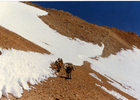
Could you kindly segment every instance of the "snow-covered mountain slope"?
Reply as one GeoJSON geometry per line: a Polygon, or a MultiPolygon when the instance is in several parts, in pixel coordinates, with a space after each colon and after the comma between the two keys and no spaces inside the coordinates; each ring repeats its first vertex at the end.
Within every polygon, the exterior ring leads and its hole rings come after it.
{"type": "MultiPolygon", "coordinates": [[[[10,50],[1,50],[3,55],[0,55],[0,69],[1,67],[0,76],[1,81],[0,86],[0,90],[1,90],[0,94],[8,97],[7,93],[10,93],[19,98],[22,96],[23,89],[30,89],[27,83],[28,82],[33,85],[39,83],[45,79],[49,77],[55,76],[49,65],[59,57],[63,58],[64,62],[70,62],[76,65],[82,65],[83,61],[87,61],[91,63],[91,69],[95,70],[106,77],[111,80],[110,84],[115,86],[135,98],[140,99],[140,89],[139,85],[140,81],[138,81],[139,71],[139,62],[138,62],[140,50],[135,47],[133,51],[129,50],[123,50],[116,55],[111,55],[107,58],[102,58],[99,56],[103,53],[104,45],[103,43],[102,46],[94,45],[90,43],[76,39],[78,38],[72,39],[62,35],[52,29],[41,20],[38,16],[47,15],[47,12],[20,2],[0,2],[0,25],[5,28],[18,34],[28,40],[51,52],[51,55],[46,54],[42,54],[31,52],[20,51],[12,49],[10,50]],[[95,56],[97,60],[93,59],[95,56]],[[122,85],[116,83],[118,82],[122,84],[122,85]]],[[[125,99],[122,95],[120,98],[125,99]]]]}
{"type": "Polygon", "coordinates": [[[140,61],[139,63],[140,55],[140,50],[134,47],[134,50],[123,50],[115,55],[111,55],[107,58],[99,58],[97,62],[96,60],[90,62],[92,62],[91,68],[95,70],[101,74],[106,76],[111,82],[108,81],[109,83],[118,88],[126,93],[127,93],[136,98],[139,100],[140,100],[140,95],[139,97],[140,91],[140,85],[139,87],[140,81],[139,82],[140,72],[140,61]]]}
{"type": "MultiPolygon", "coordinates": [[[[1,89],[5,89],[6,90],[2,90],[2,94],[7,92],[12,94],[17,97],[21,97],[22,90],[21,86],[25,89],[29,89],[27,85],[27,81],[33,84],[35,84],[38,79],[38,83],[39,82],[43,79],[39,78],[43,76],[46,77],[52,76],[52,75],[51,71],[49,74],[45,73],[41,75],[39,75],[41,74],[36,72],[36,77],[34,76],[30,78],[28,75],[32,72],[27,72],[27,74],[21,74],[24,73],[24,69],[21,68],[30,68],[36,71],[39,68],[41,71],[46,69],[42,65],[46,65],[47,68],[51,67],[45,63],[47,63],[51,64],[50,63],[55,60],[59,57],[62,57],[65,62],[72,62],[73,64],[82,65],[83,61],[89,59],[88,57],[94,57],[102,54],[103,46],[101,47],[97,46],[99,45],[94,45],[90,43],[87,43],[78,39],[74,40],[71,39],[61,35],[47,26],[42,20],[38,18],[39,15],[43,15],[48,13],[46,12],[38,9],[19,2],[1,2],[0,9],[0,16],[1,14],[0,18],[0,25],[8,29],[9,30],[14,32],[29,40],[38,45],[50,51],[52,54],[51,57],[48,55],[41,55],[45,57],[46,56],[50,58],[50,60],[46,60],[48,59],[41,57],[45,60],[41,60],[39,56],[33,57],[35,58],[39,57],[39,59],[30,61],[27,59],[25,60],[26,57],[30,59],[31,60],[30,56],[27,56],[28,52],[22,55],[25,56],[20,58],[23,59],[18,61],[26,61],[18,63],[16,56],[17,54],[17,57],[21,55],[17,53],[21,51],[17,51],[13,56],[14,60],[17,61],[17,63],[13,61],[9,62],[11,57],[12,57],[12,53],[9,60],[6,55],[7,51],[6,52],[2,51],[2,55],[6,56],[6,57],[1,56],[2,62],[4,62],[11,68],[14,66],[17,66],[15,69],[19,71],[20,75],[12,70],[11,72],[7,72],[9,73],[2,76],[8,79],[10,76],[15,78],[13,85],[14,84],[18,84],[17,90],[11,91],[13,92],[10,91],[12,87],[7,84],[6,85],[7,81],[4,81],[4,83],[1,87],[1,89]],[[37,62],[33,65],[31,65],[32,61],[33,61],[37,62]],[[37,68],[33,68],[35,67],[35,64],[39,66],[37,68]],[[2,59],[6,59],[9,61],[6,62],[2,59]],[[51,58],[55,58],[52,61],[51,58]],[[45,62],[41,62],[39,61],[47,61],[45,62]],[[4,11],[7,9],[9,11],[4,11]],[[12,71],[13,71],[14,74],[12,74],[12,71]],[[14,77],[15,76],[20,76],[18,77],[14,77]],[[23,81],[21,83],[20,79],[21,80],[23,81]],[[15,93],[19,93],[20,94],[15,94],[15,93]],[[17,69],[18,66],[19,69],[17,69]],[[25,78],[22,77],[26,76],[25,77],[25,78]]],[[[8,50],[10,51],[9,52],[13,53],[12,50],[8,50]]],[[[2,63],[2,69],[3,69],[4,65],[2,63]]],[[[5,70],[1,70],[3,71],[1,72],[5,72],[5,70]]]]}
{"type": "Polygon", "coordinates": [[[72,62],[72,59],[70,58],[73,58],[73,63],[76,64],[80,64],[84,63],[80,60],[77,60],[80,58],[85,59],[85,56],[89,57],[93,57],[97,56],[101,54],[104,47],[100,47],[97,45],[93,45],[89,43],[87,43],[78,39],[74,40],[69,39],[66,37],[59,34],[54,30],[53,30],[40,19],[37,17],[40,15],[44,15],[48,13],[46,12],[33,7],[27,5],[19,2],[4,2],[2,3],[1,4],[1,11],[0,11],[3,16],[0,16],[1,23],[1,27],[2,26],[20,35],[25,38],[42,47],[48,50],[53,54],[57,55],[57,57],[61,57],[65,60],[63,61],[68,61],[72,62]],[[3,14],[5,7],[7,7],[8,5],[8,10],[10,7],[10,11],[7,12],[3,14]],[[95,48],[98,48],[98,50],[95,50],[95,48]],[[95,53],[93,53],[89,52],[91,51],[95,53]],[[8,24],[11,23],[13,24],[8,24]],[[88,48],[90,49],[85,49],[88,48]],[[15,13],[16,11],[16,15],[15,13]],[[7,20],[8,19],[10,20],[7,20]],[[63,56],[64,55],[66,56],[63,56]]]}

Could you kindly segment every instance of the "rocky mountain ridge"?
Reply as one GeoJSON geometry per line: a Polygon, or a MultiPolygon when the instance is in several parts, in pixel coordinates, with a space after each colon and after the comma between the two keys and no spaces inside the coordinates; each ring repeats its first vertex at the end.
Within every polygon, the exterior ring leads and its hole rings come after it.
{"type": "MultiPolygon", "coordinates": [[[[59,73],[58,77],[52,78],[50,78],[41,84],[40,84],[33,86],[37,89],[33,89],[29,91],[24,90],[23,95],[19,100],[34,100],[32,99],[44,100],[48,99],[53,100],[86,100],[84,99],[93,100],[116,100],[116,98],[110,94],[106,92],[96,85],[97,84],[101,86],[103,86],[109,90],[113,90],[117,92],[131,100],[136,100],[133,97],[121,91],[107,82],[111,80],[109,80],[95,71],[90,68],[90,63],[88,62],[83,62],[83,66],[76,66],[77,70],[72,73],[72,79],[70,80],[66,80],[64,76],[65,76],[65,73],[63,69],[59,73]],[[93,73],[103,81],[104,82],[101,82],[91,76],[89,73],[93,73]]],[[[73,39],[78,38],[81,40],[95,44],[102,45],[102,42],[105,46],[102,56],[103,57],[107,57],[111,54],[115,54],[121,50],[122,48],[125,49],[132,49],[133,45],[134,45],[138,48],[140,48],[140,38],[136,33],[132,33],[127,31],[118,30],[118,29],[105,26],[99,26],[95,24],[89,23],[81,19],[80,18],[69,13],[61,10],[60,11],[53,9],[47,9],[40,6],[39,5],[28,2],[23,2],[25,3],[39,8],[44,10],[48,12],[48,15],[43,16],[39,16],[39,18],[52,28],[61,34],[73,39]]],[[[10,31],[2,27],[0,27],[0,47],[7,49],[12,48],[20,50],[28,51],[32,51],[41,53],[45,53],[50,54],[50,52],[17,35],[17,34],[10,31]]],[[[18,100],[11,95],[9,96],[11,100],[18,100]]],[[[4,97],[0,98],[3,100],[7,100],[8,99],[4,97]]]]}
{"type": "Polygon", "coordinates": [[[122,48],[125,49],[132,49],[133,46],[135,46],[138,48],[140,48],[140,35],[139,37],[136,33],[127,31],[120,30],[116,28],[105,26],[99,26],[95,24],[89,23],[83,20],[76,16],[74,16],[68,12],[65,12],[61,10],[51,9],[47,9],[40,6],[39,5],[28,2],[23,2],[25,3],[39,8],[44,10],[48,12],[48,15],[44,16],[39,16],[43,21],[53,29],[60,33],[61,34],[74,39],[74,38],[78,38],[81,40],[95,44],[101,45],[103,43],[105,46],[102,56],[103,57],[107,57],[111,54],[115,54],[121,50],[122,48]]]}

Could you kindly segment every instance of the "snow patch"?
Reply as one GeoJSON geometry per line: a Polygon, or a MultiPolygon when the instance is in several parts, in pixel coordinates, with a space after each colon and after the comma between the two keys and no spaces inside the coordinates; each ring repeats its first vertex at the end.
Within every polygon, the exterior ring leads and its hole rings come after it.
{"type": "Polygon", "coordinates": [[[100,85],[96,84],[95,85],[102,88],[103,90],[112,95],[118,99],[124,100],[128,100],[128,99],[120,94],[113,90],[108,91],[110,90],[108,90],[104,87],[100,85]]]}
{"type": "Polygon", "coordinates": [[[52,55],[42,54],[33,52],[29,52],[21,51],[13,49],[9,50],[4,49],[0,51],[2,51],[2,55],[0,57],[0,92],[0,98],[2,95],[7,97],[8,99],[8,93],[10,93],[17,98],[19,98],[22,96],[23,90],[23,89],[28,90],[32,89],[28,86],[27,82],[28,82],[32,85],[34,85],[40,83],[46,79],[50,77],[55,77],[54,72],[50,67],[51,62],[54,60],[54,56],[52,55]]]}
{"type": "Polygon", "coordinates": [[[107,58],[102,58],[100,57],[97,62],[97,60],[93,60],[89,61],[93,64],[91,64],[91,68],[98,72],[104,76],[112,81],[113,82],[108,82],[119,89],[135,98],[139,99],[140,100],[140,82],[139,78],[140,76],[140,60],[139,62],[140,56],[140,50],[138,48],[134,47],[133,50],[123,50],[115,55],[111,55],[107,58]],[[120,83],[122,84],[118,84],[118,82],[120,83]],[[110,78],[106,77],[109,76],[110,78]],[[114,79],[116,81],[113,81],[114,79]],[[113,80],[111,80],[112,78],[113,80]]]}
{"type": "Polygon", "coordinates": [[[80,40],[76,38],[75,40],[72,39],[59,34],[59,33],[52,29],[47,25],[39,18],[38,19],[38,15],[46,14],[47,15],[48,13],[44,11],[28,5],[18,2],[1,2],[0,5],[0,25],[16,33],[30,41],[31,41],[36,44],[49,51],[57,57],[59,57],[63,58],[64,62],[71,62],[76,65],[81,65],[84,63],[82,62],[91,58],[88,57],[93,57],[101,55],[104,47],[103,43],[101,47],[97,45],[93,45],[92,43],[88,43],[80,40]],[[11,23],[13,24],[8,24],[11,23]]]}
{"type": "Polygon", "coordinates": [[[102,80],[97,77],[98,76],[93,73],[90,73],[88,74],[95,78],[99,81],[102,82],[102,80]]]}

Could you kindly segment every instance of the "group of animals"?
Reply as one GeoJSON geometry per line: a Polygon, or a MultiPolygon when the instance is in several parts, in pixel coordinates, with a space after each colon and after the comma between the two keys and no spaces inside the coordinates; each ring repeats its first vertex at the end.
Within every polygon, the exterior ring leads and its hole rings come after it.
{"type": "Polygon", "coordinates": [[[60,72],[60,69],[63,67],[64,68],[66,73],[66,77],[67,79],[71,79],[71,72],[75,70],[76,69],[74,65],[71,63],[63,63],[62,57],[61,59],[59,58],[55,61],[54,65],[57,67],[57,71],[60,72]]]}

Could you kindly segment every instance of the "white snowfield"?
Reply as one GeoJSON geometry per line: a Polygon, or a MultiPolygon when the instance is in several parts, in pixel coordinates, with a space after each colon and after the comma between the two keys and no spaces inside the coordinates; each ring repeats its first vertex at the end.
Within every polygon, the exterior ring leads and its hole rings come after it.
{"type": "Polygon", "coordinates": [[[32,89],[28,86],[27,82],[28,82],[33,85],[40,83],[45,79],[46,79],[49,77],[55,77],[56,75],[52,74],[55,72],[48,67],[50,67],[50,63],[54,60],[54,56],[45,54],[44,55],[39,53],[31,52],[20,51],[12,49],[10,50],[8,50],[4,49],[0,51],[2,51],[2,55],[0,55],[0,99],[2,95],[7,97],[8,99],[8,93],[10,93],[17,98],[21,97],[23,92],[23,89],[29,90],[32,89]]]}
{"type": "Polygon", "coordinates": [[[115,55],[111,55],[107,58],[103,58],[99,57],[98,60],[91,61],[92,63],[91,68],[103,75],[112,81],[113,82],[109,82],[109,83],[118,88],[124,92],[132,96],[133,97],[138,98],[136,99],[140,100],[140,79],[139,81],[140,73],[140,50],[135,47],[133,49],[135,50],[131,51],[133,50],[126,50],[128,51],[123,50],[115,55]],[[117,83],[118,82],[122,84],[122,87],[121,85],[117,83]],[[113,80],[111,79],[115,79],[115,81],[113,80]],[[117,82],[115,82],[116,80],[117,82]]]}
{"type": "MultiPolygon", "coordinates": [[[[138,60],[140,59],[140,50],[134,47],[134,51],[129,50],[125,51],[123,50],[116,55],[112,55],[107,58],[103,58],[99,57],[101,55],[104,48],[104,43],[100,48],[100,46],[85,42],[78,39],[73,40],[73,39],[64,36],[52,29],[41,20],[38,16],[45,15],[49,14],[47,12],[20,2],[13,2],[7,1],[9,2],[0,1],[0,25],[5,28],[18,34],[23,37],[40,46],[51,52],[51,55],[32,52],[28,52],[11,49],[12,50],[1,50],[3,55],[0,55],[0,98],[2,95],[8,97],[8,92],[18,98],[22,97],[23,89],[30,90],[31,86],[30,88],[27,83],[28,82],[33,85],[40,83],[46,79],[50,77],[55,77],[54,72],[50,67],[50,64],[55,61],[58,57],[63,58],[64,62],[70,62],[76,65],[82,65],[84,61],[89,61],[91,64],[91,68],[103,75],[111,80],[110,84],[111,84],[132,96],[135,98],[140,99],[140,85],[139,87],[140,82],[138,79],[140,75],[140,64],[138,60]],[[111,79],[113,79],[121,83],[126,89],[124,88],[114,81],[111,79]],[[96,57],[98,56],[98,60],[91,59],[91,57],[96,57]]],[[[124,99],[126,97],[120,96],[118,98],[118,93],[113,92],[111,94],[117,94],[117,98],[124,99]]],[[[91,73],[90,72],[90,75],[97,76],[91,73]]],[[[98,79],[100,81],[102,80],[98,79]]]]}

